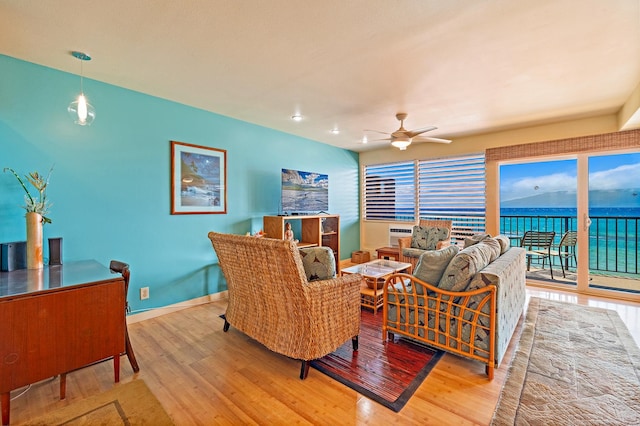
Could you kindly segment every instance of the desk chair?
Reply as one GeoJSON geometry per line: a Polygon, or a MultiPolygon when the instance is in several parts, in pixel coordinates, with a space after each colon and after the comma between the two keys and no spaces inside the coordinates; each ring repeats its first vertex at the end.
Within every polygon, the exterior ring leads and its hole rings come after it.
{"type": "Polygon", "coordinates": [[[563,275],[563,277],[566,277],[565,272],[569,265],[568,260],[569,258],[573,258],[577,268],[577,260],[575,252],[577,241],[577,231],[566,231],[563,235],[558,246],[553,247],[550,252],[551,256],[555,256],[559,257],[563,275]],[[565,261],[567,267],[565,269],[565,261]]]}
{"type": "Polygon", "coordinates": [[[527,271],[529,271],[532,257],[542,257],[542,267],[544,270],[545,260],[549,260],[551,279],[554,279],[551,258],[551,247],[555,236],[555,232],[526,231],[521,241],[521,247],[525,248],[527,260],[527,271]]]}
{"type": "MultiPolygon", "coordinates": [[[[125,285],[125,313],[130,313],[130,308],[127,299],[130,274],[129,265],[123,262],[112,260],[110,263],[110,270],[115,273],[120,273],[123,277],[125,285]]],[[[132,347],[128,333],[128,329],[125,320],[125,353],[127,356],[134,372],[136,373],[140,370],[132,347]]],[[[60,373],[60,399],[66,399],[66,379],[67,373],[60,373]]]]}
{"type": "MultiPolygon", "coordinates": [[[[115,260],[110,261],[110,271],[117,273],[121,273],[124,279],[125,285],[125,312],[130,314],[130,308],[128,302],[128,292],[130,273],[129,265],[123,262],[115,260]]],[[[139,368],[130,340],[128,332],[128,328],[125,323],[125,353],[127,356],[134,372],[139,372],[139,368]]]]}

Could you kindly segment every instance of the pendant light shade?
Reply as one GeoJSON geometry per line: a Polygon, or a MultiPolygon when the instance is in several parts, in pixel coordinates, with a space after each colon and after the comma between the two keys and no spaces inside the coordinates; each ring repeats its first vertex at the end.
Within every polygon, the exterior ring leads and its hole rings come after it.
{"type": "Polygon", "coordinates": [[[70,53],[76,58],[79,59],[81,64],[80,83],[80,93],[76,99],[70,103],[67,110],[70,116],[74,121],[74,123],[82,126],[89,125],[95,120],[95,109],[87,100],[83,90],[83,79],[82,66],[83,62],[91,60],[91,57],[86,54],[81,52],[74,51],[70,53]]]}

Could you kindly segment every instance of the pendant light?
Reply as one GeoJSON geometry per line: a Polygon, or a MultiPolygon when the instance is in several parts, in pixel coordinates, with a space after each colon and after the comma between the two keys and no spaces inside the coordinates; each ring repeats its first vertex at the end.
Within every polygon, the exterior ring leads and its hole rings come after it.
{"type": "Polygon", "coordinates": [[[93,106],[88,103],[83,91],[83,71],[82,66],[83,62],[91,60],[91,57],[83,52],[74,51],[70,54],[79,60],[80,60],[81,67],[80,78],[80,93],[77,98],[69,104],[68,111],[75,124],[82,125],[82,126],[89,125],[95,120],[95,110],[93,106]]]}

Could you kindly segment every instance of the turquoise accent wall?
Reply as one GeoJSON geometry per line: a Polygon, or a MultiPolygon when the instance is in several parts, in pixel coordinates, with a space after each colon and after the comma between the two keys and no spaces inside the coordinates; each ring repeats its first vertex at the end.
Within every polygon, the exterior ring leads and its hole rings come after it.
{"type": "MultiPolygon", "coordinates": [[[[10,167],[23,174],[33,171],[45,173],[54,165],[47,196],[54,203],[50,215],[53,222],[44,227],[45,255],[48,237],[63,237],[63,262],[93,258],[106,266],[112,258],[130,263],[132,272],[129,299],[134,312],[169,305],[225,290],[226,286],[207,235],[211,231],[243,234],[261,229],[263,215],[279,213],[281,169],[288,168],[329,174],[330,213],[341,215],[341,254],[344,259],[360,247],[358,154],[353,152],[85,78],[83,91],[96,110],[96,120],[90,127],[74,125],[65,108],[79,92],[78,76],[0,55],[0,168],[10,167]],[[170,215],[170,144],[172,140],[227,150],[228,205],[227,214],[170,215]],[[139,301],[139,288],[150,286],[150,300],[139,301]]],[[[11,173],[0,173],[0,242],[24,241],[26,237],[23,204],[24,192],[11,173]]]]}

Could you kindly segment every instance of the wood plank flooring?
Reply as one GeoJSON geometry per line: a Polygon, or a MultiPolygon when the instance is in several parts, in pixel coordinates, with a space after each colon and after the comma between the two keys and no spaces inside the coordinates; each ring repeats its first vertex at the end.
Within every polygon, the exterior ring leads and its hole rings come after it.
{"type": "MultiPolygon", "coordinates": [[[[131,324],[129,330],[141,371],[137,375],[133,373],[126,357],[122,358],[121,383],[140,378],[145,381],[177,425],[252,424],[314,424],[331,425],[384,424],[485,425],[489,423],[508,369],[521,329],[519,325],[503,363],[496,371],[494,381],[487,381],[482,364],[447,354],[443,357],[400,413],[395,413],[313,369],[305,381],[298,379],[300,362],[276,355],[232,328],[227,334],[222,331],[223,322],[218,316],[225,311],[226,302],[218,301],[131,324]]],[[[23,395],[12,401],[11,410],[12,424],[28,424],[29,420],[43,413],[113,388],[112,362],[104,362],[69,374],[67,380],[67,400],[58,400],[59,379],[55,378],[35,384],[23,395]]],[[[617,310],[636,339],[640,343],[640,304],[590,297],[531,287],[527,295],[617,310]]],[[[12,397],[21,393],[15,390],[12,397]]]]}

